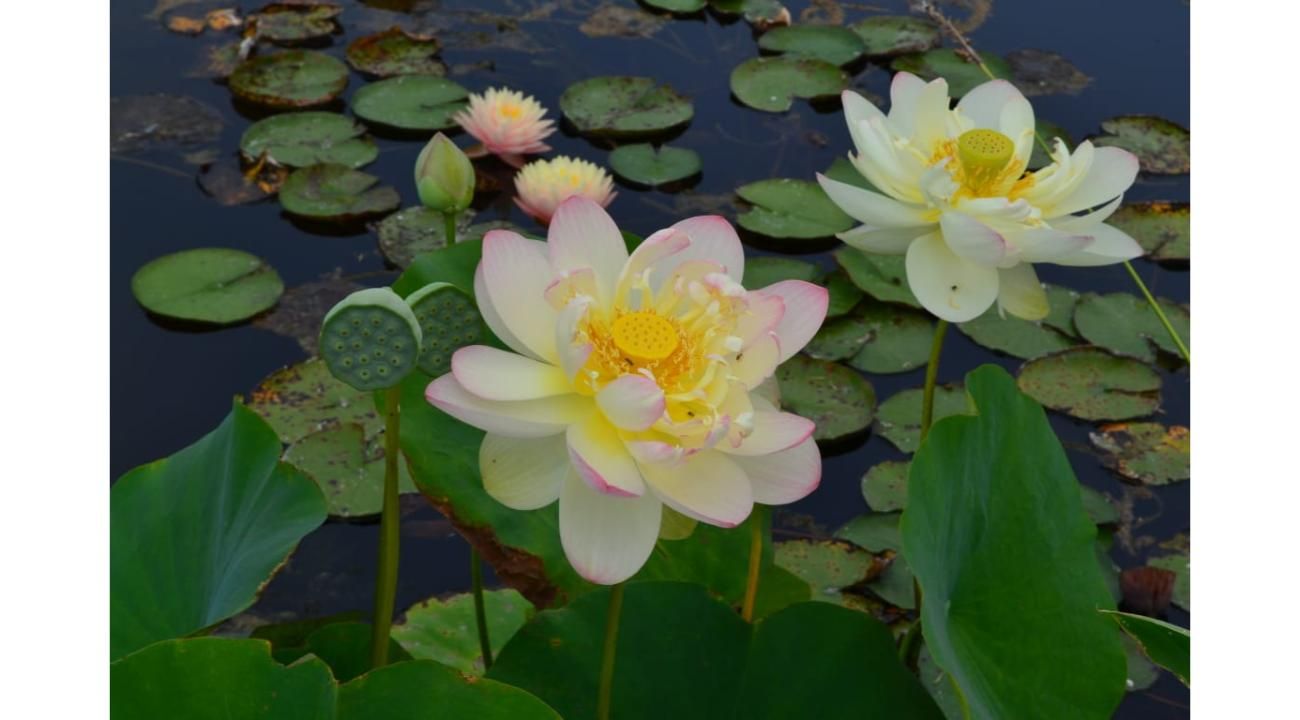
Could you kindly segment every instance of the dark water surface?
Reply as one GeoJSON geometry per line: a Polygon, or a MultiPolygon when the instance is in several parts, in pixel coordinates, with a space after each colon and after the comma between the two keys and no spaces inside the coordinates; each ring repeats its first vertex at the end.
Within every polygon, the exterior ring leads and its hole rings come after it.
{"type": "MultiPolygon", "coordinates": [[[[223,208],[200,190],[180,151],[169,148],[111,162],[112,478],[196,441],[226,416],[232,396],[250,391],[266,374],[306,357],[295,341],[248,325],[204,333],[163,327],[143,313],[130,294],[130,277],[141,265],[160,255],[203,245],[240,248],[261,256],[280,272],[288,288],[333,274],[367,274],[366,285],[391,282],[372,233],[363,229],[345,236],[315,234],[287,220],[276,202],[223,208]]],[[[562,2],[549,19],[520,26],[536,53],[446,46],[442,58],[451,66],[493,63],[453,78],[473,91],[504,84],[534,95],[556,116],[558,96],[570,83],[596,74],[652,75],[694,98],[696,117],[673,144],[700,152],[705,171],[688,194],[668,194],[622,187],[610,211],[621,227],[645,236],[686,216],[716,211],[690,205],[691,200],[727,199],[737,185],[768,177],[810,178],[852,148],[838,107],[820,112],[801,100],[780,116],[744,108],[729,97],[729,70],[758,53],[751,29],[743,22],[723,24],[715,17],[672,20],[650,38],[587,38],[578,25],[600,2],[562,2]]],[[[1099,122],[1119,114],[1155,114],[1189,125],[1189,10],[1186,0],[1044,2],[1040,0],[995,0],[990,18],[970,36],[977,49],[998,53],[1031,47],[1061,53],[1094,80],[1081,94],[1031,97],[1037,116],[1059,123],[1077,140],[1099,131],[1099,122]]],[[[219,82],[188,76],[218,38],[177,36],[147,17],[156,0],[117,0],[112,11],[112,96],[163,93],[195,97],[220,110],[226,122],[219,141],[204,145],[232,157],[250,120],[219,82]]],[[[252,612],[275,619],[369,609],[378,525],[330,522],[307,538],[252,612]]],[[[436,594],[465,590],[470,583],[464,543],[438,514],[417,498],[407,498],[398,608],[436,594]]],[[[783,512],[786,520],[802,514],[829,532],[866,509],[858,482],[865,469],[882,460],[905,457],[884,439],[870,435],[856,447],[826,459],[821,489],[783,512]]],[[[1133,501],[1135,548],[1117,541],[1111,553],[1121,568],[1145,564],[1144,535],[1160,542],[1189,531],[1189,484],[1184,481],[1133,501]]],[[[1117,499],[1130,494],[1089,450],[1088,423],[1050,415],[1081,481],[1117,499]]],[[[380,158],[364,169],[401,191],[406,206],[418,204],[410,174],[422,141],[379,138],[380,158]]],[[[1129,694],[1119,718],[1185,718],[1188,693],[1167,674],[1149,691],[1129,694]]],[[[1122,266],[1080,269],[1040,265],[1041,280],[1083,291],[1136,291],[1122,266]]],[[[547,2],[373,2],[379,6],[417,5],[455,28],[493,32],[492,26],[470,26],[467,11],[491,10],[514,16],[547,2]]],[[[980,363],[997,362],[1014,373],[1020,360],[996,356],[953,331],[944,349],[940,381],[955,381],[980,363]]],[[[346,1],[340,35],[325,50],[339,56],[349,40],[388,27],[399,15],[346,1]]],[[[1183,303],[1189,300],[1189,273],[1141,261],[1135,264],[1155,294],[1183,303]]],[[[1188,371],[1164,372],[1162,423],[1189,424],[1188,371]]],[[[1126,199],[1187,201],[1187,177],[1141,177],[1126,199]]],[[[550,137],[555,153],[579,156],[604,165],[608,150],[566,132],[550,137]]],[[[881,400],[923,381],[920,368],[904,374],[869,376],[881,400]]],[[[887,98],[889,71],[871,65],[857,74],[853,87],[887,98]]],[[[534,228],[504,195],[476,220],[503,217],[534,228]]],[[[869,2],[870,7],[904,12],[901,1],[869,2]]],[[[848,23],[869,14],[845,2],[848,23]]],[[[1170,621],[1188,626],[1188,614],[1171,607],[1170,621]]],[[[344,100],[367,81],[354,73],[344,100]]],[[[834,261],[822,253],[803,257],[830,267],[834,261]]],[[[796,19],[808,3],[786,2],[796,19]]]]}

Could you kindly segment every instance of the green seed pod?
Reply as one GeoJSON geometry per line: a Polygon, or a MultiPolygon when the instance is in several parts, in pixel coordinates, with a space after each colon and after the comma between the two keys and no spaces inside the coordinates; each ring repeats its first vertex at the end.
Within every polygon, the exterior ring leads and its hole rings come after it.
{"type": "Polygon", "coordinates": [[[406,301],[413,311],[421,329],[423,338],[418,363],[421,370],[433,376],[439,376],[450,371],[452,354],[459,348],[483,342],[486,337],[485,326],[473,299],[467,294],[449,283],[435,282],[411,294],[406,301]]]}
{"type": "Polygon", "coordinates": [[[389,388],[398,384],[416,365],[421,345],[420,326],[411,310],[401,298],[388,287],[363,290],[353,293],[333,307],[323,320],[319,342],[320,354],[332,374],[340,380],[359,390],[368,391],[389,388]]]}

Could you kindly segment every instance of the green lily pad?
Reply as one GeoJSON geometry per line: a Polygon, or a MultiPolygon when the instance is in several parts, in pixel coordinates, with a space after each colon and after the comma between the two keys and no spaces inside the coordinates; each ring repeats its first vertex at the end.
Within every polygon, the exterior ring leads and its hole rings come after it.
{"type": "Polygon", "coordinates": [[[1063,126],[1037,117],[1035,123],[1035,130],[1037,138],[1042,140],[1042,143],[1035,141],[1028,165],[1029,170],[1036,170],[1050,165],[1052,161],[1050,157],[1041,144],[1046,143],[1048,147],[1055,148],[1055,139],[1060,139],[1066,144],[1067,148],[1073,148],[1075,144],[1070,134],[1063,126]]]}
{"type": "Polygon", "coordinates": [[[762,256],[747,259],[745,263],[743,285],[749,290],[757,290],[785,280],[800,280],[813,283],[821,272],[817,266],[809,262],[780,256],[762,256]]]}
{"type": "Polygon", "coordinates": [[[805,57],[781,56],[753,58],[736,67],[731,73],[730,88],[735,97],[748,107],[769,112],[783,112],[791,109],[794,98],[815,99],[836,96],[849,85],[849,77],[834,64],[822,60],[805,57]]]}
{"type": "MultiPolygon", "coordinates": [[[[1095,345],[1152,362],[1157,358],[1153,345],[1175,356],[1179,351],[1164,326],[1144,299],[1132,294],[1120,292],[1101,295],[1086,292],[1080,299],[1074,311],[1074,323],[1083,338],[1095,345]]],[[[1164,299],[1158,299],[1160,306],[1184,342],[1190,346],[1190,314],[1186,308],[1164,299]]]]}
{"type": "Polygon", "coordinates": [[[939,27],[930,20],[908,16],[873,16],[850,25],[849,29],[857,34],[863,42],[866,55],[873,57],[886,57],[910,53],[921,53],[937,47],[941,44],[942,39],[939,27]]]}
{"type": "Polygon", "coordinates": [[[615,173],[626,180],[653,187],[681,180],[697,174],[701,171],[702,165],[699,155],[693,150],[664,145],[657,148],[649,144],[636,144],[618,147],[609,156],[608,163],[615,173]]]}
{"type": "Polygon", "coordinates": [[[1185,174],[1190,172],[1190,134],[1187,129],[1171,121],[1159,117],[1143,115],[1129,115],[1116,117],[1102,122],[1101,127],[1104,134],[1091,138],[1094,145],[1119,147],[1137,155],[1142,172],[1157,174],[1185,174]]]}
{"type": "Polygon", "coordinates": [[[1087,486],[1081,486],[1083,508],[1094,524],[1099,525],[1107,525],[1119,523],[1120,517],[1118,511],[1107,496],[1087,486]]]}
{"type": "Polygon", "coordinates": [[[866,253],[854,248],[845,247],[835,251],[834,257],[855,285],[877,300],[904,304],[917,309],[923,308],[910,289],[907,280],[904,256],[882,255],[866,253]]]}
{"type": "Polygon", "coordinates": [[[896,608],[915,609],[915,598],[912,573],[904,556],[899,552],[902,548],[899,526],[900,512],[870,512],[854,518],[836,532],[835,536],[875,553],[886,554],[889,550],[894,554],[888,567],[864,587],[896,608]]]}
{"type": "Polygon", "coordinates": [[[691,101],[666,84],[661,84],[652,78],[631,76],[601,76],[587,79],[570,85],[560,97],[559,103],[562,113],[579,132],[618,137],[628,137],[662,132],[687,122],[693,117],[693,106],[691,101]]]}
{"type": "Polygon", "coordinates": [[[876,559],[872,554],[847,541],[833,539],[827,540],[797,539],[774,544],[776,563],[803,580],[812,588],[812,600],[846,605],[841,589],[864,582],[877,573],[879,569],[876,559]]]}
{"type": "Polygon", "coordinates": [[[311,50],[293,50],[252,57],[240,64],[229,76],[229,86],[236,96],[249,102],[277,109],[307,108],[331,102],[342,94],[348,83],[348,68],[344,63],[329,55],[311,50]]]}
{"type": "MultiPolygon", "coordinates": [[[[402,270],[409,267],[417,256],[446,246],[446,230],[442,213],[423,206],[415,206],[400,211],[383,219],[375,226],[380,251],[386,260],[402,270]]],[[[489,231],[497,229],[509,230],[528,235],[524,230],[507,221],[495,220],[471,224],[474,217],[473,213],[467,211],[458,217],[456,239],[458,243],[479,240],[489,231]]]]}
{"type": "Polygon", "coordinates": [[[874,334],[865,321],[859,317],[841,317],[827,320],[804,349],[805,354],[816,359],[838,361],[854,356],[874,334]]]}
{"type": "Polygon", "coordinates": [[[707,0],[644,0],[646,5],[676,13],[692,13],[704,9],[708,4],[707,0]]]}
{"type": "MultiPolygon", "coordinates": [[[[368,622],[351,621],[325,624],[308,635],[301,647],[275,647],[272,652],[276,660],[288,666],[309,655],[319,658],[329,666],[334,677],[339,682],[348,682],[372,669],[370,655],[372,640],[372,628],[368,622]]],[[[413,659],[405,650],[390,637],[388,641],[390,663],[409,661],[413,659]]]]}
{"type": "Polygon", "coordinates": [[[1145,202],[1122,205],[1106,222],[1127,233],[1141,245],[1150,259],[1161,262],[1188,262],[1190,258],[1190,205],[1186,203],[1154,202],[1145,202]]]}
{"type": "Polygon", "coordinates": [[[921,614],[926,645],[964,693],[972,717],[1110,717],[1124,695],[1126,663],[1120,638],[1096,610],[1115,607],[1097,561],[1094,527],[1083,512],[1078,485],[1065,452],[1039,404],[1017,391],[1015,380],[1000,367],[985,364],[967,375],[965,384],[977,414],[940,419],[911,462],[908,507],[900,520],[904,551],[925,596],[921,614]]]}
{"type": "MultiPolygon", "coordinates": [[[[901,391],[881,403],[876,419],[876,432],[887,439],[905,453],[915,452],[920,443],[920,429],[924,391],[921,387],[901,391]]],[[[964,388],[960,384],[938,385],[935,389],[932,424],[944,418],[971,413],[964,388]]]]}
{"type": "Polygon", "coordinates": [[[284,291],[283,283],[278,273],[257,256],[238,250],[223,248],[198,248],[156,258],[139,269],[132,278],[131,287],[136,300],[148,311],[163,317],[221,325],[228,325],[246,320],[274,306],[284,291]]]}
{"type": "Polygon", "coordinates": [[[560,715],[535,696],[516,687],[466,674],[428,659],[392,664],[369,672],[338,688],[338,720],[410,720],[414,718],[474,718],[478,720],[561,720],[560,715]]]}
{"type": "Polygon", "coordinates": [[[1057,53],[1034,49],[1020,49],[1008,53],[1005,59],[1010,67],[1014,83],[1026,97],[1053,94],[1077,95],[1092,82],[1092,78],[1082,72],[1064,57],[1057,53]]]}
{"type": "Polygon", "coordinates": [[[1127,678],[1126,689],[1129,693],[1148,689],[1156,683],[1160,676],[1160,669],[1146,657],[1138,643],[1129,634],[1124,634],[1122,638],[1126,655],[1127,669],[1127,678]]]}
{"type": "Polygon", "coordinates": [[[328,36],[338,29],[335,19],[342,11],[342,6],[324,3],[318,4],[304,4],[272,3],[249,17],[249,22],[255,23],[258,38],[280,43],[291,44],[328,36]]]}
{"type": "Polygon", "coordinates": [[[249,395],[247,406],[269,423],[284,444],[290,445],[316,432],[358,424],[363,427],[367,441],[382,437],[384,422],[377,412],[370,393],[356,390],[334,377],[320,358],[313,358],[279,370],[266,377],[249,395]]]}
{"type": "Polygon", "coordinates": [[[274,431],[252,411],[236,403],[220,426],[192,445],[163,460],[138,467],[121,477],[110,490],[110,577],[111,655],[115,660],[157,641],[182,637],[211,626],[246,609],[301,540],[325,520],[325,502],[315,484],[292,467],[279,462],[281,445],[274,431]]]}
{"type": "Polygon", "coordinates": [[[865,372],[883,374],[906,372],[924,366],[928,360],[929,352],[933,341],[934,327],[929,315],[904,307],[883,303],[872,303],[862,311],[861,319],[870,335],[860,349],[849,361],[850,365],[865,372]]]}
{"type": "Polygon", "coordinates": [[[467,107],[468,90],[453,81],[431,75],[404,75],[371,83],[359,89],[352,97],[352,111],[364,121],[386,127],[412,131],[433,131],[456,127],[454,115],[467,107]]]}
{"type": "Polygon", "coordinates": [[[823,173],[828,178],[874,192],[879,192],[846,157],[837,157],[823,173]]]}
{"type": "Polygon", "coordinates": [[[1070,319],[1079,298],[1078,294],[1068,289],[1049,285],[1047,295],[1051,310],[1048,318],[1038,322],[1024,320],[1008,313],[1003,318],[996,307],[992,307],[978,318],[957,325],[958,329],[976,343],[986,348],[1024,359],[1031,359],[1069,348],[1077,344],[1075,340],[1052,326],[1053,321],[1058,327],[1066,323],[1073,329],[1070,319]]]}
{"type": "Polygon", "coordinates": [[[284,210],[291,214],[320,221],[345,222],[388,213],[398,208],[401,201],[398,192],[390,186],[377,186],[380,178],[339,164],[318,164],[297,170],[288,177],[280,189],[279,199],[284,210]]]}
{"type": "Polygon", "coordinates": [[[876,512],[889,512],[905,509],[907,501],[907,484],[910,462],[892,460],[880,462],[868,470],[862,479],[862,493],[869,506],[876,512]]]}
{"type": "Polygon", "coordinates": [[[322,163],[335,163],[358,169],[376,159],[378,150],[373,140],[364,136],[365,129],[354,120],[340,114],[324,112],[303,112],[274,115],[256,122],[245,131],[239,144],[245,159],[252,162],[265,155],[271,161],[280,165],[297,168],[322,163]]]}
{"type": "Polygon", "coordinates": [[[1090,435],[1093,444],[1104,453],[1102,462],[1125,478],[1148,485],[1163,485],[1190,478],[1190,433],[1188,428],[1181,426],[1167,427],[1158,423],[1120,423],[1104,426],[1090,435]]]}
{"type": "Polygon", "coordinates": [[[1190,613],[1190,556],[1185,553],[1177,553],[1163,556],[1150,558],[1147,564],[1151,566],[1174,572],[1176,576],[1172,596],[1172,603],[1190,613]]]}
{"type": "Polygon", "coordinates": [[[737,222],[746,230],[777,239],[812,239],[828,237],[851,228],[857,223],[833,203],[817,183],[799,179],[777,178],[749,183],[738,188],[735,193],[754,207],[738,215],[737,222]]]}
{"type": "MultiPolygon", "coordinates": [[[[326,499],[328,513],[331,517],[356,518],[373,516],[381,513],[385,464],[382,433],[376,442],[367,438],[365,429],[360,423],[349,423],[315,432],[291,444],[284,453],[284,459],[316,481],[326,499]]],[[[417,493],[404,463],[399,463],[399,493],[417,493]]]]}
{"type": "MultiPolygon", "coordinates": [[[[927,81],[943,76],[948,82],[950,96],[956,98],[964,95],[975,87],[989,81],[987,77],[977,64],[968,61],[952,49],[941,48],[919,53],[897,56],[891,63],[892,70],[911,72],[927,81]]],[[[1013,79],[1013,75],[1010,65],[1002,58],[990,53],[981,53],[982,60],[996,78],[1013,79]]]]}
{"type": "Polygon", "coordinates": [[[865,295],[861,289],[857,287],[843,270],[836,270],[827,274],[821,283],[828,289],[828,299],[827,318],[833,318],[847,314],[855,308],[865,295]]]}
{"type": "MultiPolygon", "coordinates": [[[[407,608],[403,621],[393,626],[392,635],[414,658],[434,660],[470,675],[483,675],[484,665],[478,637],[473,594],[460,593],[443,600],[431,598],[407,608]]],[[[495,657],[513,636],[535,613],[534,606],[514,589],[484,591],[484,597],[490,642],[495,657]]]]}
{"type": "Polygon", "coordinates": [[[387,30],[355,39],[347,46],[346,55],[348,63],[358,71],[380,77],[423,74],[441,76],[446,74],[446,67],[437,57],[441,44],[433,37],[417,37],[396,26],[387,30]]]}
{"type": "Polygon", "coordinates": [[[835,25],[791,25],[774,28],[760,35],[758,44],[761,49],[772,52],[815,59],[839,66],[848,64],[860,57],[865,51],[863,40],[853,30],[835,25]]]}
{"type": "Polygon", "coordinates": [[[1132,358],[1114,355],[1102,349],[1091,347],[1078,347],[1032,360],[1021,366],[1018,379],[1020,389],[1045,406],[1084,420],[1124,420],[1149,415],[1159,409],[1161,381],[1159,374],[1149,366],[1132,358]]]}
{"type": "Polygon", "coordinates": [[[1141,648],[1152,661],[1169,670],[1186,685],[1190,686],[1190,633],[1185,629],[1154,618],[1114,611],[1102,610],[1101,612],[1115,620],[1125,632],[1138,642],[1141,648]]]}
{"type": "Polygon", "coordinates": [[[779,366],[776,372],[784,409],[815,422],[814,438],[819,441],[836,440],[865,430],[871,423],[877,403],[873,386],[853,370],[838,364],[821,361],[802,355],[795,355],[779,366]]]}

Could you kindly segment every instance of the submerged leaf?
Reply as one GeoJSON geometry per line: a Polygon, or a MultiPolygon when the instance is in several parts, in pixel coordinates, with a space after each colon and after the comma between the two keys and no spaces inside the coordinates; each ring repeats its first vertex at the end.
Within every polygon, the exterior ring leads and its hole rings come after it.
{"type": "Polygon", "coordinates": [[[161,94],[113,97],[110,102],[110,153],[142,152],[161,146],[175,146],[188,147],[215,142],[220,135],[224,123],[221,113],[209,105],[192,97],[161,94]]]}
{"type": "Polygon", "coordinates": [[[1008,53],[1005,59],[1010,67],[1014,83],[1026,97],[1051,94],[1063,94],[1076,95],[1089,85],[1092,79],[1081,71],[1060,54],[1036,49],[1021,49],[1008,53]]]}

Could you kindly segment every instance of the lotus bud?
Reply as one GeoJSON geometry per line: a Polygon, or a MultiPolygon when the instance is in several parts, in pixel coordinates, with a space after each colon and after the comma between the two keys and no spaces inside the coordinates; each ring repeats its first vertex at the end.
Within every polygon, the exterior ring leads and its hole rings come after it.
{"type": "Polygon", "coordinates": [[[468,208],[473,198],[475,182],[475,171],[469,158],[450,140],[441,132],[432,138],[419,155],[415,169],[415,179],[420,200],[428,208],[444,213],[458,213],[468,208]]]}

